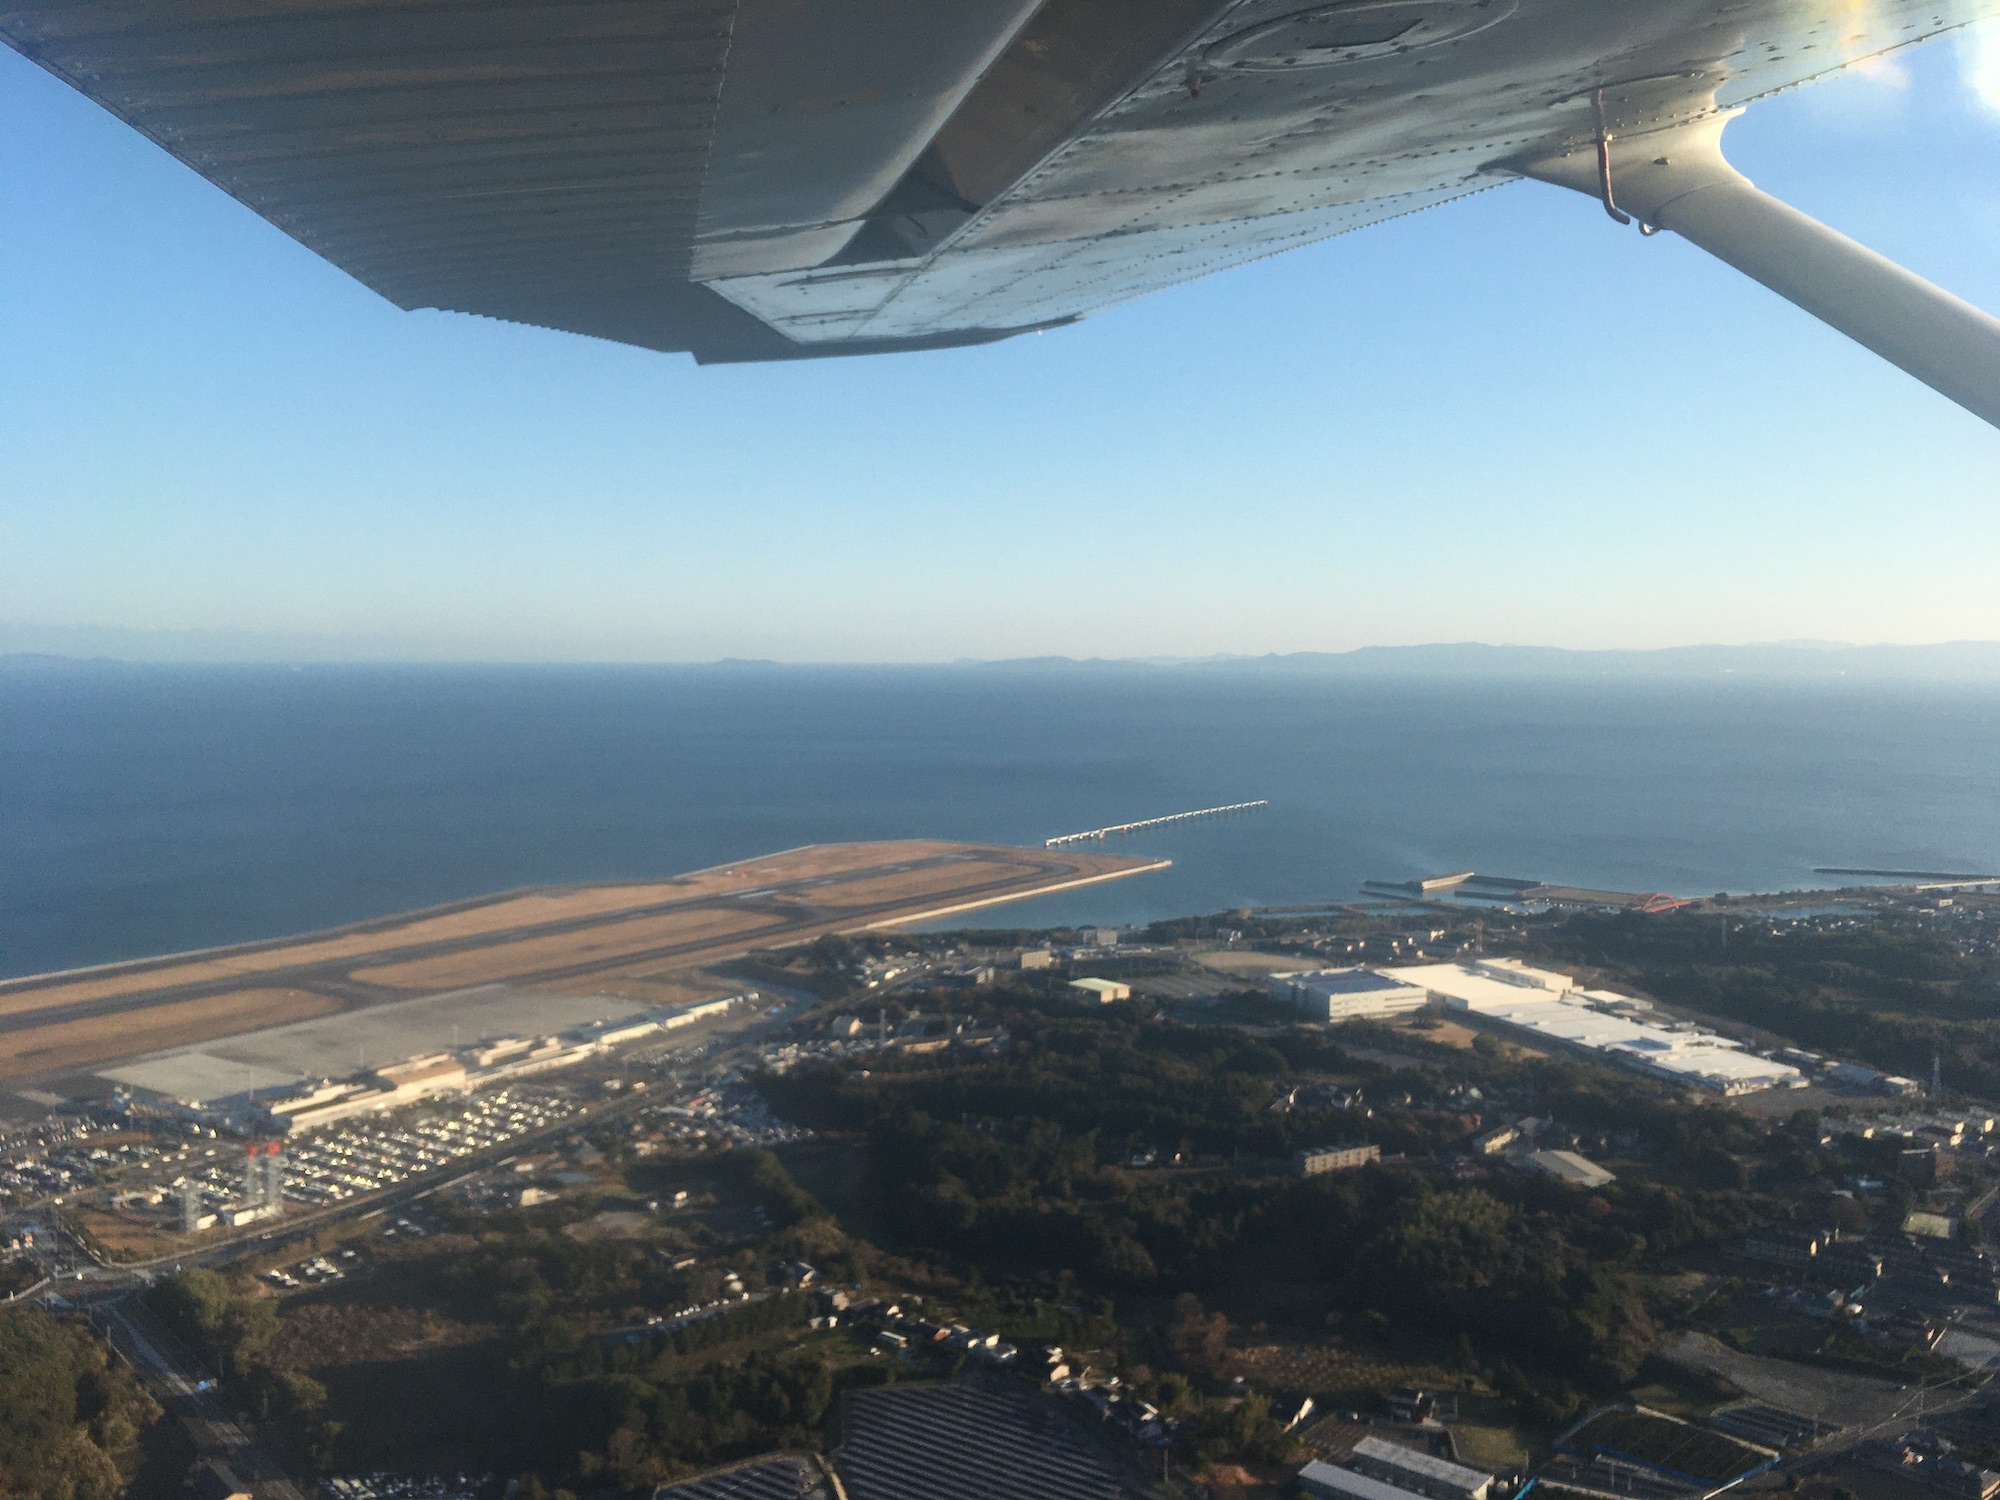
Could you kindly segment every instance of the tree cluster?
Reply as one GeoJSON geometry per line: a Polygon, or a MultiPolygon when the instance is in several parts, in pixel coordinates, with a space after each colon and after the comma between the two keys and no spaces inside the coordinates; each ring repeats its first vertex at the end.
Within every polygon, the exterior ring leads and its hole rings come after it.
{"type": "Polygon", "coordinates": [[[261,1422],[284,1423],[323,1449],[330,1435],[308,1421],[327,1404],[326,1388],[308,1374],[272,1361],[271,1347],[278,1330],[276,1307],[267,1297],[239,1294],[222,1275],[196,1266],[159,1281],[147,1294],[147,1305],[174,1336],[224,1381],[243,1409],[261,1422]]]}
{"type": "Polygon", "coordinates": [[[803,1222],[821,1211],[769,1153],[745,1151],[702,1161],[702,1176],[728,1197],[746,1196],[767,1205],[779,1229],[754,1248],[742,1246],[684,1265],[683,1231],[645,1239],[601,1239],[564,1233],[591,1210],[582,1202],[562,1213],[480,1215],[438,1204],[440,1230],[417,1245],[381,1249],[340,1287],[279,1302],[203,1270],[161,1281],[150,1297],[160,1319],[224,1380],[226,1397],[323,1470],[495,1470],[521,1480],[520,1494],[643,1494],[677,1474],[784,1446],[817,1443],[826,1410],[843,1384],[879,1379],[881,1366],[855,1365],[846,1337],[808,1331],[812,1299],[794,1291],[762,1296],[676,1328],[646,1329],[642,1317],[714,1302],[730,1269],[756,1287],[762,1268],[799,1251],[801,1234],[838,1239],[829,1226],[803,1222]]]}
{"type": "Polygon", "coordinates": [[[86,1328],[25,1306],[0,1309],[0,1500],[116,1500],[138,1466],[141,1435],[160,1418],[159,1406],[86,1328]]]}
{"type": "MultiPolygon", "coordinates": [[[[1694,1107],[1605,1069],[1556,1060],[1524,1063],[1397,1038],[1426,1057],[1422,1070],[1372,1071],[1319,1032],[1300,1030],[1254,1037],[1228,1027],[1176,1025],[1124,1010],[1086,1013],[1004,993],[993,999],[1015,1040],[1007,1055],[961,1065],[873,1059],[867,1074],[839,1066],[798,1068],[761,1086],[788,1119],[863,1136],[878,1215],[897,1249],[940,1255],[962,1274],[1130,1298],[1193,1296],[1249,1314],[1326,1319],[1364,1339],[1461,1341],[1486,1355],[1603,1387],[1631,1377],[1657,1337],[1648,1288],[1659,1273],[1683,1269],[1686,1256],[1783,1215],[1783,1202],[1756,1191],[1752,1172],[1810,1157],[1811,1130],[1794,1141],[1727,1110],[1694,1107]],[[1589,1196],[1538,1178],[1509,1174],[1466,1186],[1439,1168],[1438,1155],[1465,1144],[1467,1117],[1424,1107],[1385,1107],[1365,1122],[1356,1111],[1270,1109],[1276,1081],[1321,1069],[1430,1097],[1472,1081],[1525,1097],[1575,1130],[1634,1133],[1689,1186],[1622,1181],[1589,1196]],[[1276,1170],[1293,1149],[1368,1135],[1404,1160],[1303,1181],[1276,1170]],[[1191,1168],[1135,1170],[1127,1160],[1137,1145],[1187,1152],[1191,1168]]],[[[1217,1377],[1212,1316],[1203,1339],[1180,1327],[1169,1351],[1178,1368],[1210,1383],[1217,1377]]],[[[1552,1384],[1519,1376],[1524,1403],[1552,1384]]]]}

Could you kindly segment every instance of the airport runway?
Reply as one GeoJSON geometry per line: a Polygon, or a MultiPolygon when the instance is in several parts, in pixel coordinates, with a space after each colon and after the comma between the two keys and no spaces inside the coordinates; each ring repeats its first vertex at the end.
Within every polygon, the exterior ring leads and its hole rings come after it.
{"type": "MultiPolygon", "coordinates": [[[[991,904],[1162,867],[1160,861],[1073,852],[913,841],[900,844],[809,847],[673,878],[690,883],[744,875],[758,881],[744,889],[708,889],[634,905],[448,937],[397,941],[398,930],[529,898],[557,899],[669,884],[663,881],[514,891],[307,935],[0,983],[0,1037],[55,1029],[217,997],[284,990],[325,998],[348,1012],[496,982],[519,986],[570,982],[599,975],[689,971],[760,949],[793,946],[824,934],[880,927],[944,911],[991,904]],[[641,922],[656,930],[638,947],[619,946],[619,930],[641,922]],[[476,964],[485,956],[484,972],[471,980],[448,977],[449,959],[476,964]],[[64,1002],[63,993],[113,985],[118,991],[64,1002]],[[172,975],[206,968],[201,978],[176,982],[172,975]],[[963,866],[961,881],[936,877],[963,866]],[[830,870],[817,867],[849,858],[854,863],[830,870]],[[289,949],[301,950],[300,962],[283,961],[289,949]],[[34,1005],[37,992],[48,993],[50,1004],[34,1005]],[[427,983],[424,963],[441,977],[427,983]]],[[[157,1038],[119,1054],[115,1037],[95,1043],[103,1054],[83,1065],[27,1066],[44,1039],[21,1039],[13,1083],[94,1070],[121,1057],[161,1051],[157,1038]]],[[[225,1021],[190,1043],[233,1034],[225,1021]]]]}

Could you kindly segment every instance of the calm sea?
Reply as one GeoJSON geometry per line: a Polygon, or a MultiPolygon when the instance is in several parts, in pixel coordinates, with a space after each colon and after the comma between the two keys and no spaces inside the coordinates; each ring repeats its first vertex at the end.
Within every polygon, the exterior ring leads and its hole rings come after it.
{"type": "Polygon", "coordinates": [[[1250,904],[1292,904],[1353,896],[1360,881],[1463,868],[1602,887],[1698,893],[1805,886],[1816,864],[1983,871],[2000,862],[2000,687],[1984,685],[1712,680],[1358,679],[1300,673],[1125,667],[778,668],[91,667],[0,671],[0,973],[15,974],[288,933],[508,887],[661,875],[809,842],[923,836],[1013,842],[1202,806],[1267,797],[1268,811],[1150,832],[1111,847],[1174,859],[1172,872],[998,910],[993,922],[1128,921],[1250,904]]]}

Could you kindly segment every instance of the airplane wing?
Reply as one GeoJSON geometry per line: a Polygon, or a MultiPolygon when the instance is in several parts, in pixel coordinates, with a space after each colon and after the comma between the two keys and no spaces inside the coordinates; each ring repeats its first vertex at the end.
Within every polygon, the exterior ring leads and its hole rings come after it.
{"type": "Polygon", "coordinates": [[[1673,227],[2000,423],[2000,324],[1751,190],[1720,161],[1720,126],[1754,100],[2000,11],[1997,0],[886,0],[0,0],[0,36],[283,230],[403,308],[435,307],[563,329],[717,362],[876,352],[975,343],[1060,324],[1156,289],[1531,175],[1577,188],[1648,228],[1673,227]]]}

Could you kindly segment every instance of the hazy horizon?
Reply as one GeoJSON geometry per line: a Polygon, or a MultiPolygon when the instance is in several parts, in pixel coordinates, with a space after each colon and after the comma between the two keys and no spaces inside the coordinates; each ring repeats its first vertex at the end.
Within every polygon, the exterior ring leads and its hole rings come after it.
{"type": "Polygon", "coordinates": [[[430,655],[406,652],[355,650],[353,641],[224,632],[150,632],[83,627],[65,630],[0,624],[0,665],[31,666],[38,664],[162,666],[663,667],[1161,667],[1329,670],[1344,668],[1509,670],[1525,667],[1596,670],[1615,664],[1636,670],[1690,668],[1814,673],[2000,679],[2000,638],[1917,642],[1865,642],[1802,639],[1735,642],[1699,641],[1652,647],[1553,646],[1500,640],[1438,640],[1374,643],[1340,649],[1115,656],[1065,655],[872,658],[719,656],[715,657],[430,655]]]}

